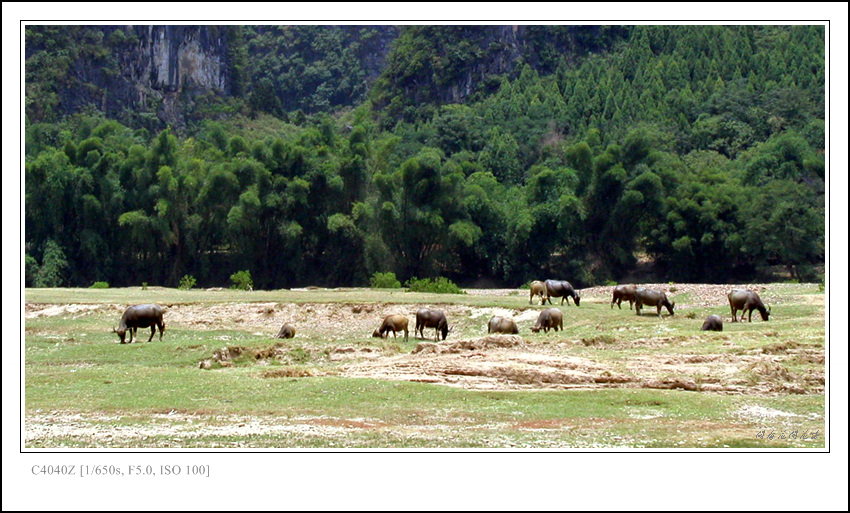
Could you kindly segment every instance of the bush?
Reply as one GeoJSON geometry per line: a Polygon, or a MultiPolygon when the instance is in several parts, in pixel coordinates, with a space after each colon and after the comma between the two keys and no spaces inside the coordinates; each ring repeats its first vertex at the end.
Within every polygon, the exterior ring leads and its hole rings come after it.
{"type": "Polygon", "coordinates": [[[253,283],[250,271],[246,270],[241,270],[231,275],[230,278],[232,284],[231,287],[233,289],[246,290],[253,290],[253,283]]]}
{"type": "Polygon", "coordinates": [[[34,283],[35,287],[59,287],[63,285],[65,280],[64,276],[68,266],[67,260],[61,246],[53,240],[49,240],[45,243],[42,263],[35,276],[34,283]]]}
{"type": "Polygon", "coordinates": [[[370,288],[400,288],[401,284],[394,272],[389,272],[383,273],[379,272],[375,272],[370,279],[370,288]]]}
{"type": "Polygon", "coordinates": [[[188,290],[194,287],[196,283],[196,279],[192,276],[187,274],[183,276],[180,280],[178,285],[178,289],[184,290],[188,290]]]}
{"type": "Polygon", "coordinates": [[[142,287],[141,285],[142,290],[147,290],[148,288],[148,282],[142,282],[142,287]]]}
{"type": "Polygon", "coordinates": [[[408,287],[408,291],[415,292],[445,293],[450,294],[466,294],[463,290],[445,277],[439,277],[435,279],[426,278],[422,280],[412,276],[405,285],[408,287]]]}
{"type": "Polygon", "coordinates": [[[108,282],[102,281],[98,281],[93,283],[90,287],[90,288],[99,289],[105,289],[109,288],[109,286],[108,282]]]}

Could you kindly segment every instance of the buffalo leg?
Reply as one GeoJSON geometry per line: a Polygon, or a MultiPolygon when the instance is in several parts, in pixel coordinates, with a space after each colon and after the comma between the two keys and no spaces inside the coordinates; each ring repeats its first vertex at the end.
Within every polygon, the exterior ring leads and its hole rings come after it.
{"type": "Polygon", "coordinates": [[[137,330],[137,328],[133,327],[134,328],[130,328],[130,339],[128,343],[132,343],[133,341],[134,336],[137,330]]]}
{"type": "Polygon", "coordinates": [[[631,311],[633,309],[633,305],[635,303],[631,300],[629,300],[629,307],[631,311]]]}
{"type": "Polygon", "coordinates": [[[151,326],[151,334],[148,341],[149,342],[151,341],[156,332],[157,327],[155,324],[151,326]]]}
{"type": "Polygon", "coordinates": [[[657,316],[660,317],[661,317],[661,310],[662,306],[660,304],[658,305],[657,306],[657,316]]]}

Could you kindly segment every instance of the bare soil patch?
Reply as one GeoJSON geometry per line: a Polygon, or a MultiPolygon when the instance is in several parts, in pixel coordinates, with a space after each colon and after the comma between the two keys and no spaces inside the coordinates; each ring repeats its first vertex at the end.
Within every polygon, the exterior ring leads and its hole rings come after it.
{"type": "Polygon", "coordinates": [[[342,367],[339,374],[344,376],[432,383],[476,390],[591,389],[616,387],[670,389],[738,394],[819,393],[823,390],[823,377],[818,371],[796,376],[781,363],[788,357],[756,354],[686,354],[680,355],[650,354],[629,356],[616,361],[602,361],[559,353],[556,349],[533,344],[516,335],[497,335],[450,342],[421,342],[412,353],[380,357],[367,361],[356,361],[342,367]]]}

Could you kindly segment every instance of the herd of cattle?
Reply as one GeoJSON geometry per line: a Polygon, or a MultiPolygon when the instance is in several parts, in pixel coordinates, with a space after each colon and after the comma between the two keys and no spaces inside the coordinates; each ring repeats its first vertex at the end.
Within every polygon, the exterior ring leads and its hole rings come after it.
{"type": "MultiPolygon", "coordinates": [[[[166,328],[163,319],[164,310],[160,305],[146,304],[127,307],[120,320],[118,328],[113,330],[119,337],[120,343],[125,344],[125,335],[129,330],[131,343],[138,328],[151,328],[150,343],[158,327],[160,341],[166,328]]],[[[630,310],[633,306],[638,316],[643,306],[656,306],[659,318],[662,307],[666,308],[670,315],[674,315],[675,302],[670,302],[663,291],[631,284],[614,286],[611,304],[612,309],[615,303],[620,309],[622,301],[629,301],[630,310]]],[[[533,304],[534,296],[540,296],[541,305],[551,302],[552,297],[561,297],[561,305],[570,297],[576,306],[580,305],[580,295],[568,281],[548,280],[531,282],[529,304],[533,304]]],[[[751,323],[753,310],[758,310],[763,320],[768,321],[770,312],[756,292],[746,289],[732,289],[727,296],[734,322],[738,321],[737,311],[741,311],[740,321],[747,313],[751,323]]],[[[416,322],[413,334],[425,338],[424,328],[435,328],[435,340],[446,339],[452,329],[443,310],[423,308],[416,312],[416,322]]],[[[386,338],[391,331],[395,338],[400,331],[408,339],[408,319],[405,315],[393,314],[385,317],[372,336],[378,338],[386,338]]],[[[536,334],[542,329],[546,334],[550,329],[563,331],[563,312],[557,308],[550,308],[540,312],[534,325],[529,329],[536,334]]],[[[488,333],[518,334],[519,330],[515,320],[495,315],[488,323],[488,333]]],[[[701,329],[705,331],[722,331],[722,317],[710,314],[705,320],[701,329]]],[[[295,328],[285,323],[278,333],[277,338],[292,338],[295,334],[295,328]]]]}

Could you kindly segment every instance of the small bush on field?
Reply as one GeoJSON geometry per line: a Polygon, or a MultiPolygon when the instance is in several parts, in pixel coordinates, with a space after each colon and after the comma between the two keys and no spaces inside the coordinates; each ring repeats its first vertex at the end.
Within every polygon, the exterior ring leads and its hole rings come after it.
{"type": "Polygon", "coordinates": [[[147,290],[148,288],[148,283],[146,282],[142,282],[141,289],[143,290],[147,290]]]}
{"type": "Polygon", "coordinates": [[[310,352],[304,349],[299,347],[291,350],[288,354],[289,359],[294,363],[300,364],[307,363],[311,358],[310,352]]]}
{"type": "Polygon", "coordinates": [[[607,280],[605,283],[606,286],[614,286],[618,285],[618,282],[613,280],[607,280]]]}
{"type": "Polygon", "coordinates": [[[522,289],[526,289],[526,290],[530,289],[530,287],[531,281],[525,283],[518,288],[522,289]]]}
{"type": "Polygon", "coordinates": [[[819,282],[818,287],[819,292],[824,292],[825,290],[825,280],[823,279],[819,282]]]}
{"type": "Polygon", "coordinates": [[[230,280],[232,284],[230,289],[247,290],[253,290],[253,283],[250,271],[246,270],[241,270],[234,273],[230,276],[230,280]]]}
{"type": "Polygon", "coordinates": [[[98,281],[93,283],[90,287],[90,288],[99,289],[104,289],[109,288],[109,286],[108,282],[102,281],[98,281]]]}
{"type": "Polygon", "coordinates": [[[311,377],[317,375],[317,371],[314,369],[295,366],[288,366],[283,368],[266,371],[262,373],[262,378],[278,378],[291,377],[295,378],[302,377],[311,377]]]}
{"type": "Polygon", "coordinates": [[[688,319],[692,319],[696,318],[696,313],[694,312],[689,312],[683,316],[688,319]]]}
{"type": "Polygon", "coordinates": [[[586,338],[582,338],[581,341],[583,345],[588,346],[603,345],[615,343],[617,341],[614,337],[607,335],[600,335],[594,337],[586,338]]]}
{"type": "Polygon", "coordinates": [[[196,279],[190,275],[184,275],[180,280],[178,285],[178,289],[184,290],[188,290],[194,287],[196,283],[196,279]]]}
{"type": "Polygon", "coordinates": [[[394,272],[389,272],[383,273],[379,272],[375,272],[370,279],[370,288],[401,288],[401,284],[394,272]]]}
{"type": "Polygon", "coordinates": [[[444,277],[439,277],[435,279],[431,279],[427,278],[423,279],[412,277],[406,284],[409,291],[416,292],[442,293],[451,294],[466,294],[463,290],[451,281],[444,277]]]}

